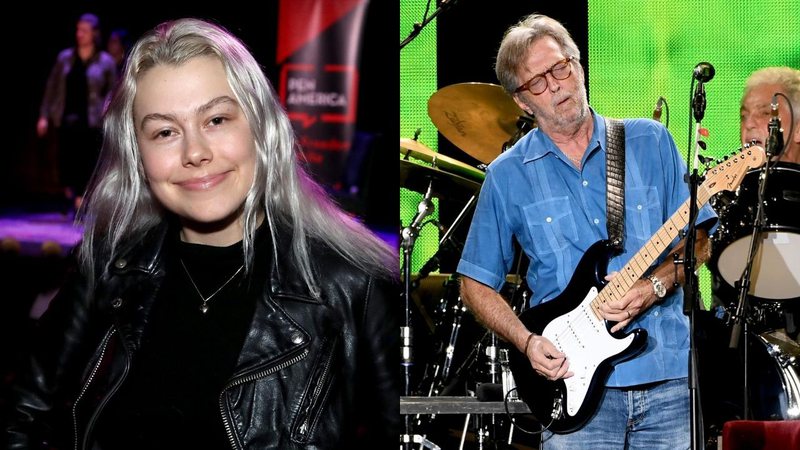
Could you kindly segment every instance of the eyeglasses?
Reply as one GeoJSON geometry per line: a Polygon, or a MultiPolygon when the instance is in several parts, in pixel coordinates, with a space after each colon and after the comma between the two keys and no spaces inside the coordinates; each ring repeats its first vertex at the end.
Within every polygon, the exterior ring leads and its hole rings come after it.
{"type": "Polygon", "coordinates": [[[555,80],[563,80],[569,77],[571,73],[571,63],[575,57],[570,56],[557,62],[545,71],[534,76],[515,90],[514,93],[519,93],[525,90],[529,91],[534,95],[538,95],[542,93],[547,89],[548,84],[546,76],[549,72],[555,80]]]}

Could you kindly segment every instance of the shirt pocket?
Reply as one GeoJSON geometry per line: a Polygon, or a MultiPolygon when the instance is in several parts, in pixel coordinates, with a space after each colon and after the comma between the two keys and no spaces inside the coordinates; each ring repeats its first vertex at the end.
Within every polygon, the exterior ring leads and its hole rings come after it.
{"type": "Polygon", "coordinates": [[[648,241],[656,231],[660,228],[664,221],[661,215],[662,209],[657,190],[655,186],[638,187],[626,188],[626,225],[629,233],[639,241],[648,241]]]}
{"type": "Polygon", "coordinates": [[[577,241],[577,229],[573,213],[570,206],[571,203],[566,195],[536,202],[523,207],[523,213],[527,222],[531,240],[534,245],[536,253],[540,255],[550,254],[557,252],[565,252],[571,243],[577,241]]]}

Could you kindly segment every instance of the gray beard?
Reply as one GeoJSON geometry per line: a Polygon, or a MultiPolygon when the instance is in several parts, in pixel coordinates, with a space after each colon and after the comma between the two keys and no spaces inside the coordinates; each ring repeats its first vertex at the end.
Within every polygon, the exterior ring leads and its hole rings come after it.
{"type": "Polygon", "coordinates": [[[590,113],[588,106],[584,99],[575,116],[567,116],[558,114],[546,115],[536,114],[537,120],[542,130],[546,132],[551,131],[561,134],[572,134],[576,132],[588,117],[590,113]]]}

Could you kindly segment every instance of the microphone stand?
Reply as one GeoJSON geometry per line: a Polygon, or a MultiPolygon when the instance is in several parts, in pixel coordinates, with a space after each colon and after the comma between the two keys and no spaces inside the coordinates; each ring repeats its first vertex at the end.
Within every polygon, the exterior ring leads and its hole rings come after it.
{"type": "MultiPolygon", "coordinates": [[[[453,5],[457,0],[443,0],[438,6],[436,10],[428,17],[424,19],[422,23],[415,23],[412,31],[400,44],[400,48],[401,50],[414,39],[419,35],[423,28],[435,18],[439,14],[453,5]]],[[[427,7],[426,10],[427,13],[427,7]]]]}
{"type": "Polygon", "coordinates": [[[688,160],[692,162],[692,167],[687,178],[690,194],[688,226],[685,237],[684,256],[683,260],[675,258],[673,263],[678,264],[683,263],[685,272],[684,293],[684,314],[689,316],[690,330],[689,376],[688,376],[690,400],[690,433],[691,449],[703,449],[703,436],[702,417],[699,406],[697,362],[697,352],[695,336],[695,313],[698,298],[697,293],[697,282],[695,274],[696,259],[695,254],[696,232],[696,218],[698,213],[697,196],[697,190],[702,181],[702,177],[698,175],[698,156],[700,144],[699,134],[706,104],[705,93],[702,81],[698,81],[697,87],[692,100],[692,111],[696,122],[694,151],[688,160]]]}
{"type": "Polygon", "coordinates": [[[528,132],[532,129],[535,119],[529,116],[518,116],[516,124],[516,130],[514,134],[503,144],[501,149],[501,153],[506,151],[528,132]]]}
{"type": "MultiPolygon", "coordinates": [[[[448,243],[452,243],[451,239],[454,232],[463,220],[467,212],[470,210],[477,200],[477,194],[473,194],[456,218],[440,239],[438,249],[421,268],[418,276],[413,283],[412,289],[417,287],[420,281],[429,275],[433,271],[438,269],[440,264],[439,257],[442,251],[447,248],[448,243]]],[[[459,247],[455,244],[452,244],[457,248],[459,247]]]]}
{"type": "Polygon", "coordinates": [[[764,198],[771,168],[770,164],[772,157],[780,154],[783,146],[783,140],[778,118],[772,118],[769,124],[769,138],[766,144],[766,161],[764,169],[759,178],[759,187],[757,195],[757,210],[751,234],[750,246],[748,252],[747,262],[740,278],[736,284],[738,291],[738,299],[735,311],[728,319],[734,321],[730,340],[729,348],[737,349],[739,337],[742,332],[742,322],[744,324],[743,375],[743,419],[748,420],[750,415],[749,402],[748,364],[749,360],[749,341],[748,320],[744,316],[748,307],[747,300],[751,281],[752,269],[755,257],[760,249],[761,241],[759,237],[762,231],[764,219],[764,198]]]}
{"type": "MultiPolygon", "coordinates": [[[[418,211],[410,224],[401,231],[402,239],[403,261],[405,325],[401,327],[401,362],[404,372],[404,396],[410,396],[411,369],[413,365],[412,344],[413,339],[411,321],[410,294],[411,290],[410,275],[410,260],[414,245],[421,229],[424,218],[433,212],[433,205],[431,201],[433,181],[429,181],[429,185],[426,193],[418,206],[418,211]]],[[[404,416],[405,433],[401,437],[401,442],[405,450],[411,450],[414,443],[420,443],[427,448],[439,448],[423,436],[412,434],[411,420],[408,414],[404,416]]]]}

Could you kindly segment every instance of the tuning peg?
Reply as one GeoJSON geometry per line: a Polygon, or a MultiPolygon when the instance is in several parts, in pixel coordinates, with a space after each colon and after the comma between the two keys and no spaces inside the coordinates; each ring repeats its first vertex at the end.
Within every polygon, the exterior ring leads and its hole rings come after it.
{"type": "Polygon", "coordinates": [[[702,155],[698,155],[698,158],[702,164],[706,165],[709,163],[714,161],[715,160],[711,157],[706,157],[702,155]]]}

